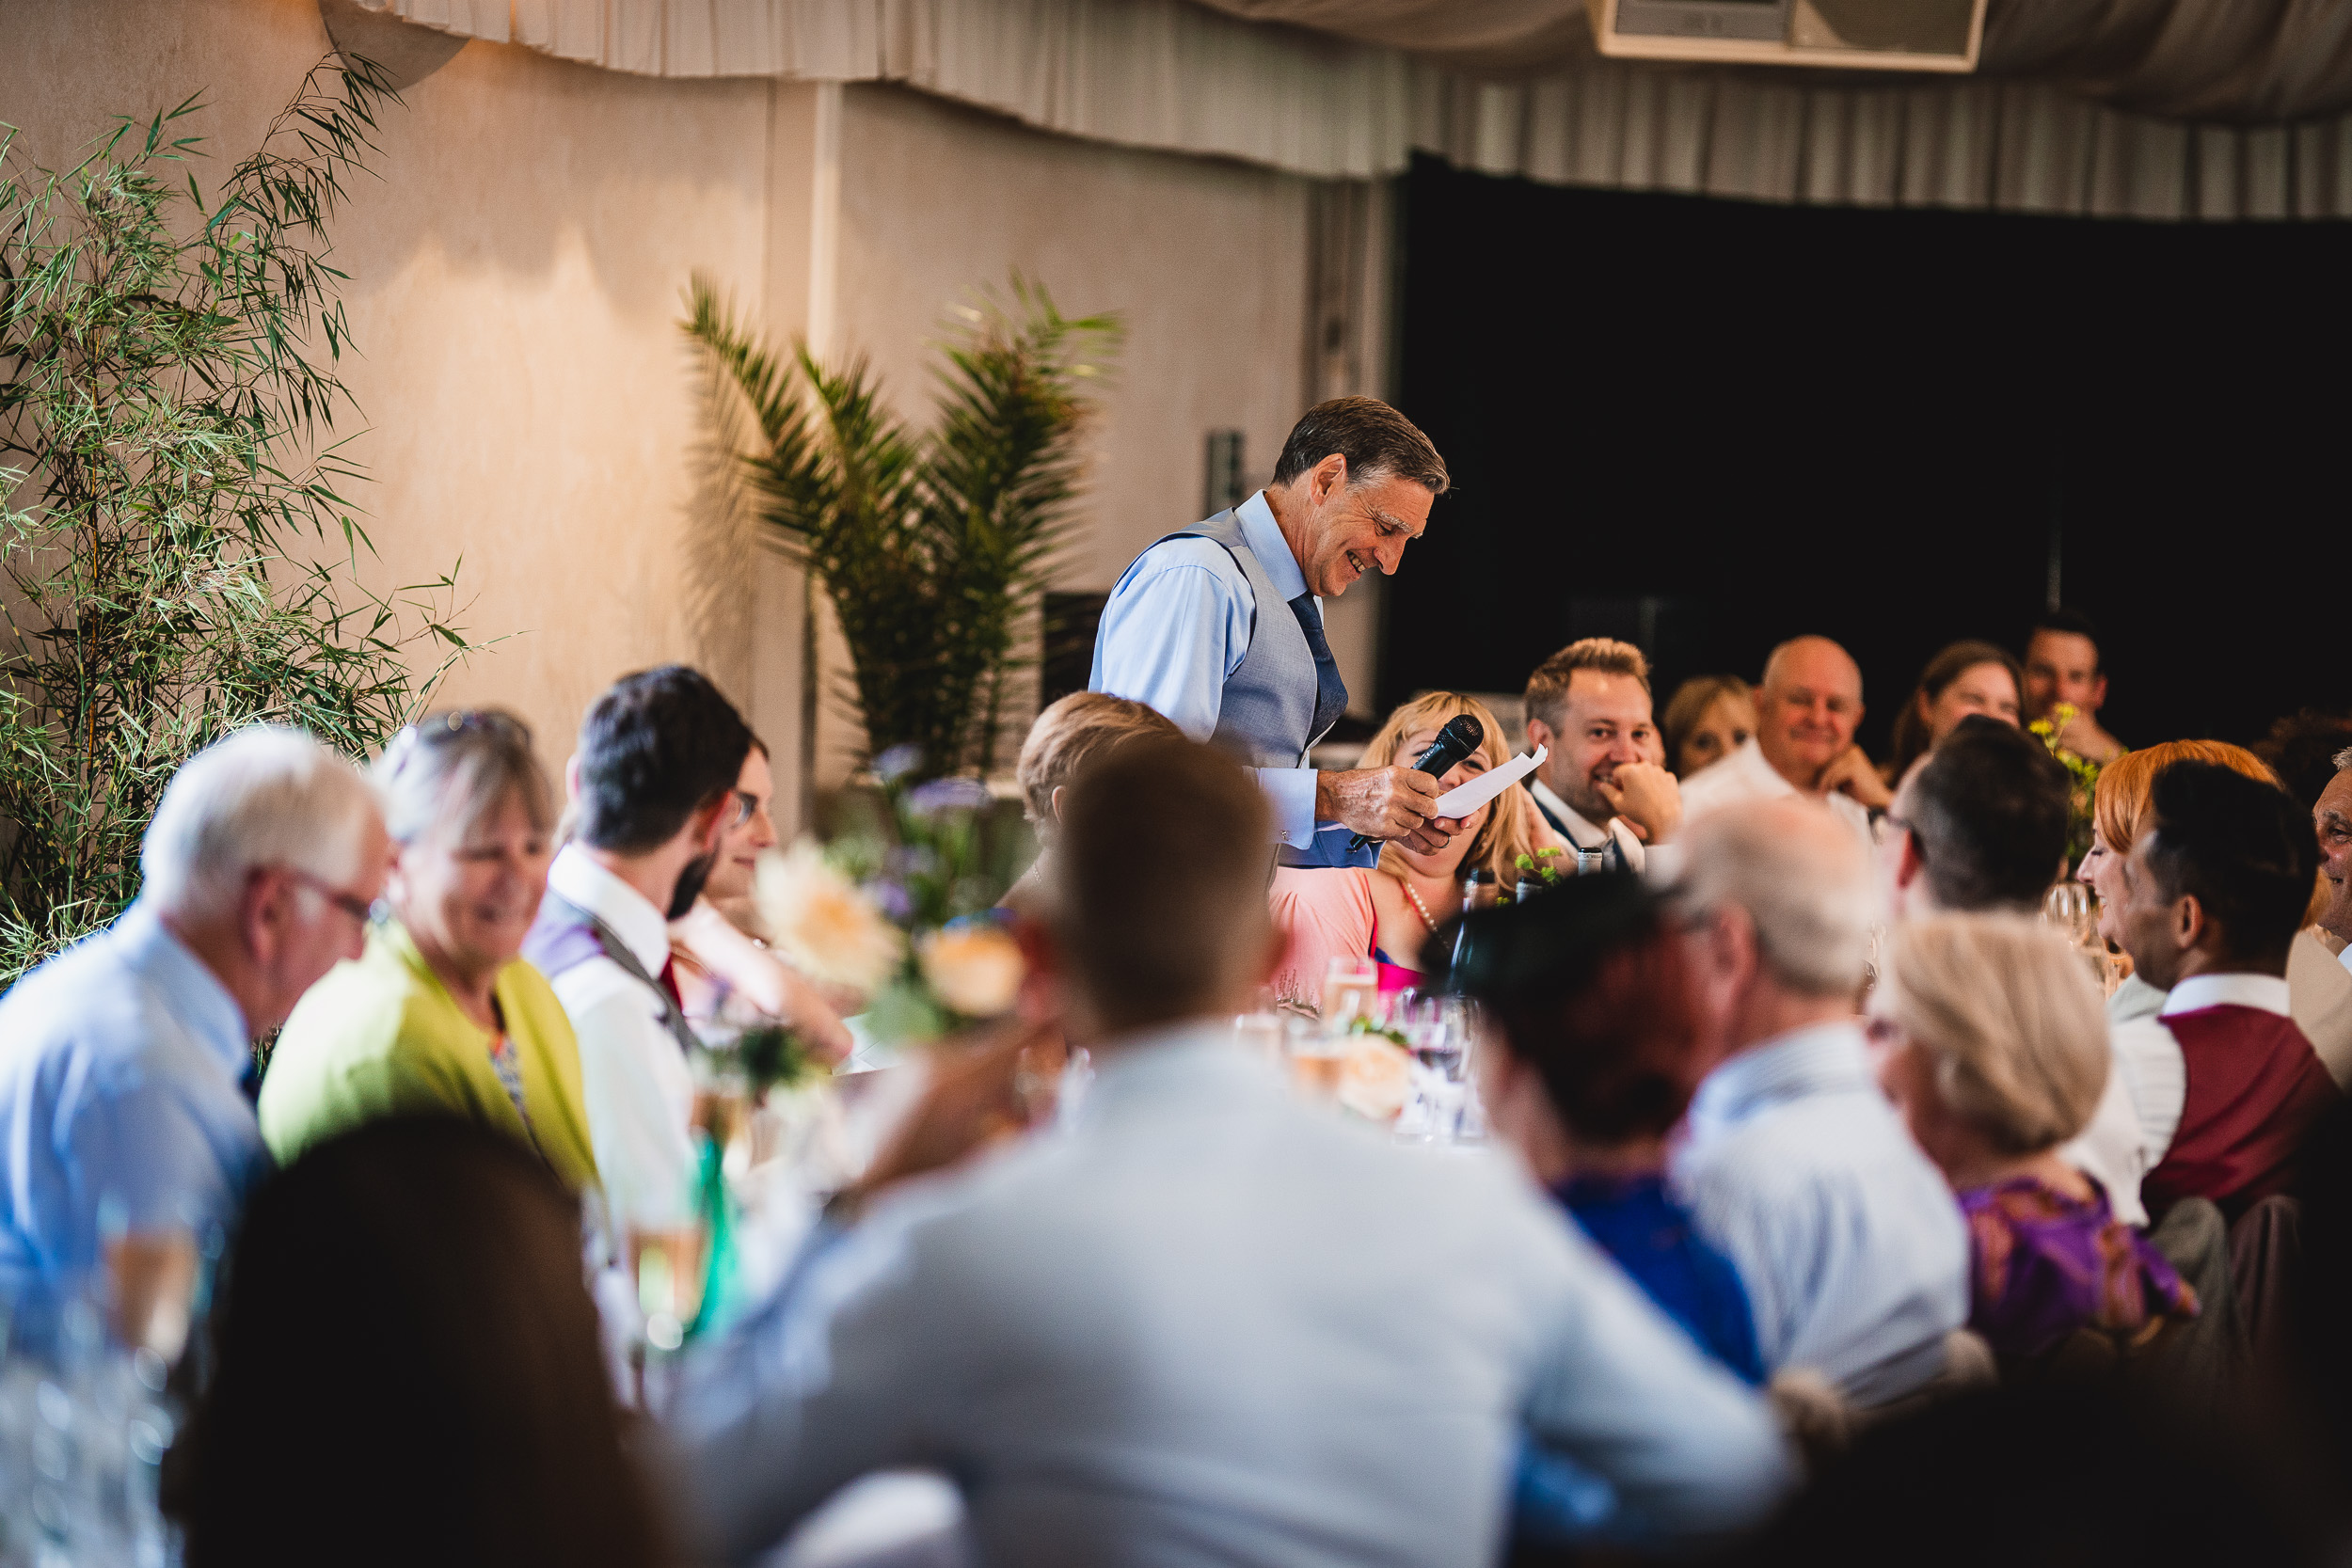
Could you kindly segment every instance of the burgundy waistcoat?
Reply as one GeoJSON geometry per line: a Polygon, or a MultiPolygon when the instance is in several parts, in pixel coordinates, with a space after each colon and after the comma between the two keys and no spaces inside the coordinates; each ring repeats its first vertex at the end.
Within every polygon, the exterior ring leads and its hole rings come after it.
{"type": "Polygon", "coordinates": [[[2169,1150],[2143,1180],[2143,1195],[2152,1212],[2189,1196],[2204,1196],[2234,1212],[2292,1185],[2293,1162],[2308,1128],[2340,1095],[2303,1032],[2291,1018],[2246,1006],[2223,1005],[2166,1015],[2162,1019],[2184,1053],[2185,1090],[2181,1120],[2169,1150]]]}

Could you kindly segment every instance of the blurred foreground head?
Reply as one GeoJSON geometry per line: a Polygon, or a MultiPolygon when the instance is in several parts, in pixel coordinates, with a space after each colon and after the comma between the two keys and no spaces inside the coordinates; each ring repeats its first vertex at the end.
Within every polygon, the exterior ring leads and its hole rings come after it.
{"type": "Polygon", "coordinates": [[[301,1563],[638,1568],[668,1560],[649,1494],[622,1446],[620,1420],[601,1357],[598,1320],[584,1286],[577,1215],[562,1187],[535,1158],[505,1138],[454,1118],[381,1120],[318,1146],[265,1182],[248,1206],[214,1323],[217,1372],[172,1467],[189,1568],[238,1568],[301,1563]]]}
{"type": "Polygon", "coordinates": [[[1712,1006],[1722,1009],[1731,1032],[1724,1045],[1735,1050],[1780,1032],[1775,1019],[1787,1006],[1855,998],[1866,977],[1874,905],[1871,866],[1858,837],[1825,808],[1795,798],[1741,801],[1704,814],[1685,832],[1683,873],[1671,895],[1692,941],[1694,980],[1712,1006]]]}
{"type": "Polygon", "coordinates": [[[1520,905],[1476,911],[1431,940],[1422,956],[1424,974],[1442,975],[1445,989],[1477,1001],[1511,1059],[1540,1076],[1559,1123],[1576,1147],[1601,1150],[1666,1132],[1679,1120],[1706,1064],[1703,1022],[1688,986],[1687,959],[1658,899],[1635,875],[1575,877],[1520,905]],[[1458,931],[1461,960],[1448,964],[1458,931]]]}
{"type": "Polygon", "coordinates": [[[1272,839],[1268,812],[1253,776],[1220,752],[1183,739],[1145,738],[1124,746],[1086,770],[1067,788],[1044,917],[1067,979],[1095,1029],[1120,1033],[1245,1007],[1272,963],[1275,939],[1266,899],[1272,839]]]}

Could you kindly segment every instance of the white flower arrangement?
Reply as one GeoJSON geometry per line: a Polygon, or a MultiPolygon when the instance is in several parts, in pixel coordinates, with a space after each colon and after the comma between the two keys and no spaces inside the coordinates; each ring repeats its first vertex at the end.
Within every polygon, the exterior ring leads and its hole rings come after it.
{"type": "Polygon", "coordinates": [[[755,899],[778,954],[811,978],[868,993],[887,982],[905,958],[905,938],[870,898],[827,861],[819,846],[805,836],[785,853],[771,850],[761,857],[755,876],[755,899]]]}

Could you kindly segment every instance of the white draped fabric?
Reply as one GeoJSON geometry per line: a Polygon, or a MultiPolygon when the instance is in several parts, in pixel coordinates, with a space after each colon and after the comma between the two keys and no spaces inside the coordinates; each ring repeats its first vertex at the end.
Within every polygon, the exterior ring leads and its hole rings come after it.
{"type": "Polygon", "coordinates": [[[1240,159],[1322,179],[1395,174],[1419,148],[1468,168],[1556,182],[1802,202],[1934,206],[2163,219],[2352,216],[2352,0],[1993,0],[1980,74],[1970,78],[1849,77],[1833,73],[1665,67],[1597,57],[1578,0],[360,0],[412,22],[611,69],[666,76],[774,75],[799,79],[899,82],[1056,132],[1139,147],[1240,159]]]}
{"type": "Polygon", "coordinates": [[[419,24],[619,71],[670,76],[774,75],[805,80],[899,82],[1056,132],[1134,146],[1235,158],[1323,178],[1373,178],[1404,166],[1410,119],[1408,61],[1398,52],[1288,28],[1255,27],[1181,0],[386,0],[371,5],[419,24]]]}
{"type": "Polygon", "coordinates": [[[1849,85],[1779,73],[1672,71],[1629,62],[1591,60],[1525,85],[1481,83],[1430,71],[1416,77],[1414,144],[1466,168],[1551,182],[1807,203],[1968,208],[2042,214],[2162,219],[2307,218],[2352,216],[2352,118],[2262,127],[2201,126],[2124,114],[2041,83],[1959,78],[1849,85]]]}

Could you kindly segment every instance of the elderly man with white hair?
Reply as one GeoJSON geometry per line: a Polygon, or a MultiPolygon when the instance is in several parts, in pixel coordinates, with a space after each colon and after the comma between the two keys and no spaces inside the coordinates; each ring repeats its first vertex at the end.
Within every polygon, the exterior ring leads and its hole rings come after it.
{"type": "Polygon", "coordinates": [[[0,1301],[13,1309],[12,1326],[38,1343],[67,1294],[82,1287],[100,1261],[103,1238],[201,1231],[231,1219],[249,1180],[267,1162],[253,1108],[241,1088],[254,1037],[280,1025],[303,993],[338,960],[357,957],[389,854],[380,809],[371,786],[352,766],[301,732],[256,725],[215,744],[183,766],[166,792],[142,843],[143,893],[116,923],[27,974],[0,1004],[0,1301]]]}
{"type": "Polygon", "coordinates": [[[1878,1085],[1856,1017],[1874,911],[1871,864],[1856,835],[1820,805],[1788,799],[1728,804],[1697,820],[1686,833],[1686,870],[1675,889],[1691,945],[1694,981],[1726,1052],[1697,1090],[1670,1179],[1704,1237],[1731,1259],[1749,1292],[1761,1355],[1769,1370],[1807,1368],[1829,1377],[1854,1404],[1876,1405],[1910,1393],[1943,1370],[1945,1336],[1966,1321],[1968,1249],[1964,1222],[1947,1184],[1912,1140],[1878,1085]]]}

